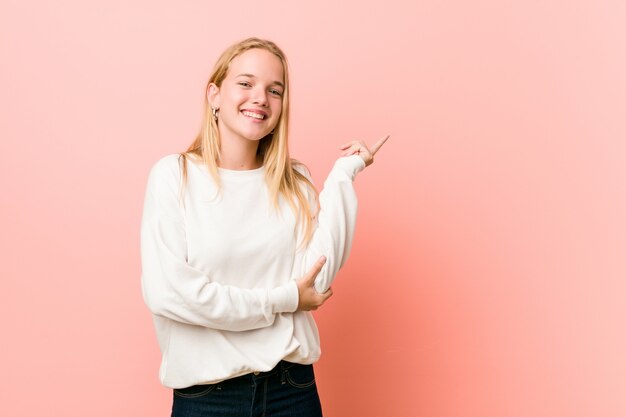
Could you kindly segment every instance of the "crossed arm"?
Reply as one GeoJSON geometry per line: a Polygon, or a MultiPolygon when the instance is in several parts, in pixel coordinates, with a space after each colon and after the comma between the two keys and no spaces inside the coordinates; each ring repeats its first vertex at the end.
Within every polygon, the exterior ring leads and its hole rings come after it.
{"type": "MultiPolygon", "coordinates": [[[[219,329],[240,331],[272,325],[276,313],[316,310],[333,294],[329,284],[340,266],[332,256],[326,270],[320,275],[325,264],[326,244],[320,244],[308,252],[309,260],[301,264],[303,275],[298,279],[273,289],[246,289],[227,286],[208,280],[201,271],[195,269],[185,261],[184,221],[180,216],[177,200],[177,180],[161,170],[149,187],[148,197],[150,202],[146,207],[142,229],[142,251],[144,275],[144,298],[153,313],[178,321],[219,329]],[[224,306],[228,306],[228,317],[223,316],[224,306]]],[[[351,142],[342,146],[343,156],[358,155],[366,166],[371,165],[374,156],[388,138],[383,138],[369,149],[363,142],[351,142]]],[[[336,244],[343,245],[342,233],[334,237],[336,244]]]]}

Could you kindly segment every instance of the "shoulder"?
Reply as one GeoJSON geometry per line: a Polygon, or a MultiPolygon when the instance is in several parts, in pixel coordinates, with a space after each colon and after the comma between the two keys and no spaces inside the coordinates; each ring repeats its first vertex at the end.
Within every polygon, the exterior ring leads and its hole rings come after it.
{"type": "Polygon", "coordinates": [[[181,154],[171,154],[163,157],[156,161],[151,167],[148,178],[148,186],[154,189],[178,187],[181,179],[181,165],[182,161],[181,154]]]}
{"type": "Polygon", "coordinates": [[[310,171],[307,166],[299,161],[292,159],[292,168],[295,174],[296,180],[301,191],[303,192],[311,207],[315,207],[318,194],[313,181],[310,171]]]}
{"type": "Polygon", "coordinates": [[[150,171],[150,177],[165,178],[171,178],[179,180],[182,177],[184,172],[189,164],[189,157],[183,154],[177,153],[167,155],[161,158],[154,163],[150,171]]]}
{"type": "Polygon", "coordinates": [[[311,173],[307,166],[303,163],[295,159],[292,159],[291,162],[293,169],[298,173],[310,180],[311,178],[311,173]]]}
{"type": "Polygon", "coordinates": [[[154,163],[151,169],[151,173],[166,173],[180,170],[181,159],[181,154],[170,154],[161,158],[154,163]]]}

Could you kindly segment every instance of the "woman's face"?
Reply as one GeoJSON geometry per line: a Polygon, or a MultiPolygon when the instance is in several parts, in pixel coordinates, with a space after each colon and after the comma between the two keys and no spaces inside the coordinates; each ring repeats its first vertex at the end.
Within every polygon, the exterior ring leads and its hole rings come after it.
{"type": "Polygon", "coordinates": [[[214,84],[209,85],[208,96],[209,102],[212,107],[219,108],[218,126],[221,140],[238,139],[257,141],[269,134],[277,124],[282,108],[282,97],[284,90],[283,66],[281,60],[271,52],[263,49],[255,48],[247,51],[238,56],[231,61],[227,74],[219,88],[214,84]]]}

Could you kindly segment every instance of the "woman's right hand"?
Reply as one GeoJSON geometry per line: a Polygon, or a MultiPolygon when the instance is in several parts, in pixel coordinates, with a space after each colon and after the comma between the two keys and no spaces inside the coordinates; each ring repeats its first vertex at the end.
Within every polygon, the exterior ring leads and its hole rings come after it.
{"type": "Polygon", "coordinates": [[[308,311],[315,310],[323,304],[328,298],[332,296],[332,289],[330,288],[325,293],[321,294],[316,291],[314,286],[316,277],[321,270],[326,261],[326,257],[322,256],[305,275],[297,280],[297,283],[299,298],[297,311],[308,311]]]}

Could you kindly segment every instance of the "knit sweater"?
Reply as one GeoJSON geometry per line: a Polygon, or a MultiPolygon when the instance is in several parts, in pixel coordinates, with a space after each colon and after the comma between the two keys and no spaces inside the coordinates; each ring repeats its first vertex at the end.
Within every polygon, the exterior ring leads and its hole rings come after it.
{"type": "Polygon", "coordinates": [[[319,196],[320,210],[317,216],[313,237],[305,248],[301,247],[302,232],[288,203],[280,198],[278,211],[271,201],[264,177],[265,168],[242,171],[219,169],[221,189],[217,187],[207,169],[200,162],[188,161],[186,189],[181,199],[181,174],[178,155],[167,155],[154,165],[149,174],[141,230],[142,285],[144,300],[151,311],[162,356],[160,379],[163,385],[174,388],[213,383],[248,373],[271,370],[281,359],[304,364],[316,362],[320,355],[319,336],[313,317],[309,312],[297,311],[298,295],[296,280],[304,275],[322,254],[328,259],[316,280],[315,287],[319,293],[326,291],[349,254],[355,226],[357,202],[352,180],[364,167],[364,161],[357,155],[339,158],[327,178],[319,196]]]}

